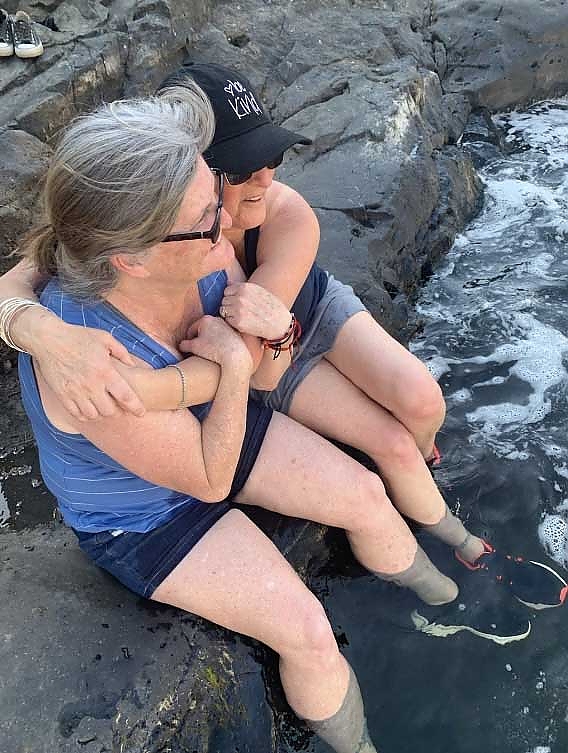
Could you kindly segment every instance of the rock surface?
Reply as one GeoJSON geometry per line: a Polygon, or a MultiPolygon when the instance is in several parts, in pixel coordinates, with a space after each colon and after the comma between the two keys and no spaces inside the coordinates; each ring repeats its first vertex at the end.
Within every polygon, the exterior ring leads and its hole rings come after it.
{"type": "MultiPolygon", "coordinates": [[[[189,52],[194,58],[232,63],[246,72],[260,89],[276,120],[309,135],[315,143],[285,160],[280,176],[300,190],[317,210],[322,226],[321,262],[341,279],[352,284],[374,314],[392,331],[404,335],[412,293],[476,208],[481,188],[470,158],[457,144],[473,107],[502,108],[567,90],[565,56],[568,21],[564,2],[520,0],[513,5],[471,2],[306,0],[244,0],[238,4],[173,0],[65,0],[38,0],[29,5],[45,43],[46,53],[34,62],[3,58],[0,65],[0,172],[3,188],[0,272],[12,265],[7,256],[32,217],[38,182],[57,131],[74,116],[102,100],[147,92],[189,52]]],[[[258,751],[283,750],[281,702],[273,658],[261,646],[187,615],[140,601],[90,565],[76,547],[73,536],[56,521],[33,527],[26,510],[33,506],[40,521],[49,521],[54,504],[41,483],[31,448],[19,452],[30,439],[16,399],[15,368],[0,377],[0,443],[5,449],[0,462],[0,519],[8,507],[12,521],[0,534],[1,708],[0,749],[6,753],[66,751],[258,751]]],[[[264,516],[261,521],[304,578],[327,559],[326,532],[322,527],[264,516]]],[[[20,3],[4,0],[7,9],[14,12],[20,3]]],[[[6,348],[0,354],[8,369],[6,348]]]]}
{"type": "Polygon", "coordinates": [[[506,109],[530,102],[565,94],[568,84],[568,7],[564,0],[517,0],[513,3],[500,2],[500,0],[452,0],[435,4],[431,28],[432,38],[441,46],[447,67],[444,79],[444,91],[462,94],[468,97],[472,107],[485,107],[493,111],[506,109]]]}

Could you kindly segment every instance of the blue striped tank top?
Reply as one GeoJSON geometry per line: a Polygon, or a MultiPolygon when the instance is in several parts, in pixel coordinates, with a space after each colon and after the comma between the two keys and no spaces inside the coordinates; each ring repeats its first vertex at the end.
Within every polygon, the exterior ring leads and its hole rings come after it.
{"type": "MultiPolygon", "coordinates": [[[[57,499],[65,522],[77,530],[95,532],[115,529],[138,532],[146,532],[168,521],[181,506],[197,501],[192,497],[151,483],[130,472],[83,436],[60,431],[50,422],[43,409],[30,355],[19,354],[19,375],[23,405],[30,420],[38,448],[41,472],[46,486],[57,499]]],[[[67,323],[107,330],[132,353],[157,369],[177,362],[176,357],[129,321],[106,302],[84,303],[63,292],[55,278],[48,283],[41,296],[41,302],[67,323]]],[[[204,314],[217,315],[227,281],[226,271],[220,271],[199,280],[198,285],[204,314]]],[[[200,421],[206,416],[210,403],[190,408],[200,421]]]]}

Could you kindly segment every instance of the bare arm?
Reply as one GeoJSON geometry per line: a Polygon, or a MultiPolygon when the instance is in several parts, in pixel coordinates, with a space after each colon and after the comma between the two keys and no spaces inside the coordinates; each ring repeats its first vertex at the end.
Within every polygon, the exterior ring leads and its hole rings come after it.
{"type": "MultiPolygon", "coordinates": [[[[22,260],[0,278],[0,305],[9,298],[18,297],[38,301],[35,290],[42,282],[41,274],[28,262],[22,260]]],[[[41,333],[42,327],[47,322],[52,321],[55,327],[58,320],[56,316],[46,309],[35,307],[23,310],[13,321],[11,328],[11,333],[15,342],[26,351],[31,353],[34,346],[38,344],[41,333]]]]}
{"type": "MultiPolygon", "coordinates": [[[[226,319],[229,324],[239,331],[253,358],[254,366],[254,373],[251,379],[251,386],[256,389],[270,391],[276,387],[282,375],[290,365],[291,357],[290,351],[282,351],[277,359],[273,359],[274,352],[263,348],[260,337],[274,339],[284,335],[290,323],[291,315],[287,308],[273,295],[258,286],[254,286],[261,295],[257,295],[252,302],[255,316],[270,326],[270,330],[264,328],[265,335],[258,331],[241,331],[229,314],[226,319]]],[[[231,268],[227,270],[230,284],[243,285],[246,281],[246,277],[239,262],[235,259],[231,268]]]]}
{"type": "MultiPolygon", "coordinates": [[[[212,401],[215,397],[221,380],[221,370],[218,364],[200,357],[189,357],[177,363],[178,368],[182,370],[184,377],[185,389],[183,389],[180,376],[176,369],[169,367],[154,370],[146,365],[135,367],[128,367],[117,363],[116,368],[139,396],[148,411],[167,411],[182,407],[189,407],[212,401]],[[184,391],[186,397],[185,401],[180,400],[184,391]]],[[[290,354],[284,350],[276,361],[272,357],[272,352],[259,347],[258,337],[241,336],[249,351],[256,371],[251,377],[250,385],[258,389],[267,390],[274,389],[280,377],[290,363],[290,354]]],[[[184,342],[184,350],[190,350],[190,340],[184,342]]]]}
{"type": "Polygon", "coordinates": [[[215,398],[208,415],[201,425],[189,411],[149,411],[142,417],[136,418],[129,414],[103,418],[99,421],[78,425],[76,420],[66,412],[54,394],[40,377],[40,387],[45,410],[54,424],[67,431],[79,431],[97,446],[132,472],[149,481],[190,495],[207,502],[216,502],[225,498],[229,492],[238,460],[245,431],[249,384],[252,360],[240,337],[224,322],[218,318],[206,316],[197,321],[191,342],[194,354],[219,364],[220,378],[215,398]]]}
{"type": "MultiPolygon", "coordinates": [[[[218,364],[206,359],[193,356],[180,361],[177,365],[183,372],[185,387],[183,391],[179,374],[174,368],[151,369],[146,363],[134,368],[127,367],[117,363],[115,366],[139,396],[147,410],[156,411],[173,410],[182,406],[187,407],[212,401],[216,396],[221,376],[221,370],[218,364]],[[181,399],[184,390],[187,399],[182,403],[181,399]]],[[[282,374],[290,364],[290,353],[284,350],[277,359],[273,359],[273,351],[263,349],[260,339],[254,335],[240,334],[242,339],[250,353],[253,364],[253,374],[250,381],[251,386],[263,390],[271,390],[276,386],[282,374]]],[[[290,321],[290,314],[284,306],[270,294],[263,291],[277,309],[276,326],[277,336],[285,331],[290,321]]],[[[226,270],[229,282],[243,282],[246,278],[236,258],[231,266],[226,270]]],[[[178,345],[182,352],[194,353],[192,339],[186,339],[178,345]]]]}
{"type": "Polygon", "coordinates": [[[21,261],[0,277],[0,305],[6,298],[17,296],[37,300],[34,290],[41,282],[41,276],[34,267],[25,261],[21,261]]]}
{"type": "Polygon", "coordinates": [[[270,199],[267,203],[267,217],[260,230],[257,252],[258,267],[249,278],[249,282],[256,283],[272,293],[290,309],[306,279],[310,269],[315,260],[320,238],[319,225],[313,210],[298,193],[286,185],[275,182],[271,188],[270,199]]]}
{"type": "MultiPolygon", "coordinates": [[[[22,310],[12,322],[11,335],[15,343],[32,355],[40,367],[45,379],[70,414],[80,419],[92,419],[112,414],[119,409],[138,415],[144,414],[144,408],[136,393],[114,366],[116,360],[129,365],[134,363],[126,348],[108,333],[100,330],[72,326],[64,322],[46,308],[34,307],[22,310]]],[[[7,298],[20,297],[37,300],[34,290],[42,283],[41,275],[28,262],[22,261],[0,277],[0,306],[7,298]]]]}
{"type": "Polygon", "coordinates": [[[319,226],[314,213],[301,196],[284,184],[274,183],[267,193],[267,215],[260,231],[257,253],[258,266],[246,283],[235,282],[226,288],[222,304],[228,312],[231,324],[241,332],[251,334],[268,339],[276,339],[282,335],[282,314],[277,305],[279,301],[286,311],[291,309],[315,259],[319,242],[319,226]]]}

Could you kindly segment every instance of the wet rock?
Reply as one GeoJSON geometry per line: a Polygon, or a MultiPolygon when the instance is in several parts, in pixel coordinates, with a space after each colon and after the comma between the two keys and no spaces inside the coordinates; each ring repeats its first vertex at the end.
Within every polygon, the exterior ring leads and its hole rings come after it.
{"type": "Polygon", "coordinates": [[[2,156],[0,163],[0,184],[2,188],[2,203],[0,207],[0,223],[2,227],[2,240],[4,253],[0,256],[0,274],[6,271],[14,262],[6,257],[16,248],[18,238],[31,224],[39,188],[39,183],[51,151],[47,145],[25,131],[5,129],[0,131],[0,152],[2,156]]]}
{"type": "Polygon", "coordinates": [[[482,142],[490,144],[502,150],[504,147],[504,141],[502,132],[496,125],[492,119],[488,110],[481,108],[471,114],[464,128],[462,136],[462,143],[475,142],[482,142]]]}
{"type": "Polygon", "coordinates": [[[474,107],[486,107],[492,111],[502,110],[533,101],[563,94],[568,86],[568,7],[563,0],[517,0],[513,3],[491,0],[476,3],[469,0],[447,0],[437,4],[432,31],[446,49],[447,71],[444,83],[445,91],[467,95],[474,107]]]}
{"type": "MultiPolygon", "coordinates": [[[[4,678],[0,692],[3,715],[0,743],[6,753],[22,749],[75,753],[84,746],[86,750],[127,750],[131,753],[145,753],[168,746],[169,751],[210,751],[214,750],[271,751],[275,723],[265,697],[264,666],[271,666],[264,648],[195,617],[136,597],[90,563],[77,547],[74,535],[61,524],[22,533],[4,532],[0,538],[0,592],[3,596],[1,657],[4,678]]],[[[295,564],[306,565],[303,554],[305,521],[291,522],[281,540],[286,542],[283,549],[295,564]]],[[[260,522],[275,536],[281,521],[267,515],[260,522]]],[[[314,538],[313,556],[317,556],[318,546],[314,538]]]]}

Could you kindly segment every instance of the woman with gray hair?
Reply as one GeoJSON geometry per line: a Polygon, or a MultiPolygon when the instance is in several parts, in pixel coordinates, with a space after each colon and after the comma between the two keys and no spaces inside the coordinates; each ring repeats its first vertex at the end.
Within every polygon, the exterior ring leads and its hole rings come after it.
{"type": "MultiPolygon", "coordinates": [[[[232,278],[223,292],[219,313],[250,342],[259,337],[286,346],[282,336],[295,337],[297,319],[304,331],[293,356],[293,368],[286,369],[275,389],[260,383],[258,371],[252,382],[254,398],[321,434],[361,449],[375,462],[397,509],[458,549],[458,558],[473,569],[488,570],[511,585],[514,594],[527,602],[555,606],[563,603],[565,582],[547,567],[511,570],[509,561],[476,536],[468,538],[461,523],[448,509],[423,460],[433,454],[435,434],[444,416],[442,393],[423,364],[384,331],[350,289],[314,264],[320,234],[314,212],[294,190],[272,179],[285,149],[307,139],[270,122],[248,80],[236,71],[216,64],[190,63],[165,80],[160,88],[160,98],[184,103],[189,107],[208,97],[218,118],[214,136],[204,155],[210,166],[222,170],[225,180],[225,205],[233,223],[224,232],[249,280],[232,278]]],[[[34,305],[30,308],[30,284],[42,277],[33,265],[15,267],[0,283],[0,331],[10,343],[30,348],[47,382],[67,410],[77,419],[112,415],[117,401],[135,416],[144,412],[146,374],[120,367],[132,361],[127,349],[106,331],[72,327],[34,305]],[[2,294],[28,296],[2,304],[2,294]]],[[[215,397],[217,386],[216,373],[210,373],[210,382],[199,386],[203,401],[215,397]]],[[[494,631],[492,618],[474,627],[494,631]]],[[[454,616],[473,628],[469,615],[454,616]]],[[[184,334],[180,332],[179,351],[185,351],[184,334]]]]}
{"type": "MultiPolygon", "coordinates": [[[[246,279],[223,232],[231,229],[231,218],[223,207],[223,173],[211,173],[201,155],[213,134],[213,117],[207,98],[172,95],[149,100],[115,103],[77,121],[67,130],[54,154],[44,187],[44,220],[24,238],[23,253],[42,276],[52,276],[41,295],[41,303],[67,323],[111,333],[135,364],[134,379],[147,410],[139,417],[126,412],[83,423],[50,387],[37,360],[22,353],[19,368],[23,400],[37,440],[43,479],[57,499],[65,521],[75,530],[83,551],[137,594],[187,610],[266,643],[279,654],[282,683],[291,708],[339,753],[372,753],[357,680],[339,650],[323,608],[263,533],[232,502],[255,506],[345,529],[356,559],[377,577],[411,588],[425,603],[436,606],[454,601],[459,588],[432,565],[387,495],[380,478],[309,429],[249,397],[249,387],[272,391],[289,365],[298,334],[295,318],[274,294],[257,291],[255,315],[270,325],[262,334],[240,334],[218,315],[228,287],[246,279]],[[181,361],[180,341],[191,356],[181,361]]],[[[456,550],[465,564],[473,564],[485,547],[445,507],[440,495],[409,493],[398,507],[456,550]]],[[[15,297],[5,311],[12,320],[24,305],[15,297]]]]}
{"type": "MultiPolygon", "coordinates": [[[[267,314],[279,335],[271,339],[240,335],[217,315],[228,282],[244,279],[231,246],[221,232],[232,224],[223,207],[223,175],[211,173],[200,154],[211,138],[213,118],[205,99],[181,103],[160,99],[115,103],[77,121],[65,133],[52,158],[44,188],[44,220],[24,238],[23,253],[42,274],[50,276],[40,302],[67,322],[112,333],[136,362],[137,386],[148,408],[142,417],[121,413],[83,424],[69,412],[44,378],[39,364],[23,353],[19,365],[23,401],[37,441],[43,477],[84,552],[137,594],[187,610],[266,643],[279,654],[282,683],[290,706],[339,753],[373,753],[356,678],[339,650],[323,608],[273,545],[233,501],[344,528],[358,561],[380,577],[407,585],[431,605],[454,600],[458,588],[428,561],[403,519],[390,502],[378,477],[307,428],[249,398],[249,386],[272,389],[290,362],[296,328],[287,308],[272,296],[266,295],[267,314]],[[182,361],[178,345],[183,338],[191,356],[182,361]]],[[[462,538],[475,542],[461,526],[462,538]]]]}

